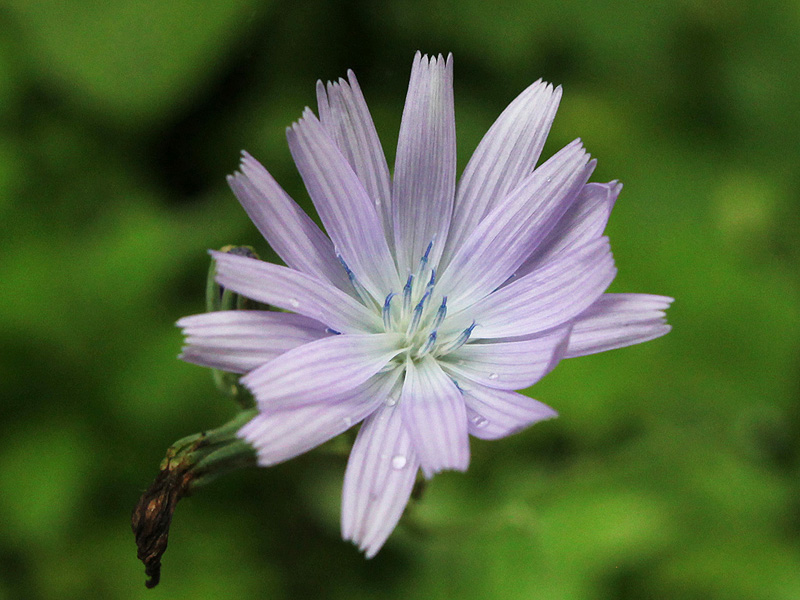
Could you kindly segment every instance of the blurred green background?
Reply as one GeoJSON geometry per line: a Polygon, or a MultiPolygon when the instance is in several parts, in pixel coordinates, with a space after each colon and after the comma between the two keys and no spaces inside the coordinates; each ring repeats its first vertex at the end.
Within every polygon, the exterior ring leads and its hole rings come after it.
{"type": "Polygon", "coordinates": [[[406,598],[798,600],[800,593],[800,461],[798,234],[800,178],[800,3],[773,1],[390,0],[378,2],[200,0],[0,0],[0,423],[0,599],[406,598]],[[559,410],[562,417],[496,443],[474,442],[470,472],[437,476],[377,557],[369,562],[338,536],[339,495],[346,458],[315,452],[275,468],[237,472],[183,501],[177,511],[160,587],[147,591],[129,527],[130,509],[154,476],[166,448],[179,437],[220,424],[234,414],[234,405],[216,392],[208,371],[175,360],[182,342],[174,320],[202,310],[208,247],[252,243],[266,259],[271,253],[224,183],[245,147],[300,201],[309,205],[285,145],[284,128],[315,102],[314,83],[356,70],[391,162],[412,58],[415,51],[453,53],[460,168],[493,120],[518,92],[540,76],[564,86],[564,97],[545,154],[580,136],[600,163],[593,180],[621,179],[626,185],[608,227],[620,272],[611,290],[673,295],[672,334],[648,344],[564,363],[529,393],[559,410]]]}

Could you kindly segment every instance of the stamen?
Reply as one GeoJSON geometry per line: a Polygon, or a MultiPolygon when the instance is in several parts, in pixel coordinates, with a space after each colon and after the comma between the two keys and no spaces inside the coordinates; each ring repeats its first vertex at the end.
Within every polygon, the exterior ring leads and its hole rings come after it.
{"type": "Polygon", "coordinates": [[[327,329],[326,327],[326,332],[329,333],[336,335],[341,335],[341,332],[340,332],[329,327],[327,329]]]}
{"type": "Polygon", "coordinates": [[[352,270],[348,266],[341,255],[342,254],[337,253],[337,258],[342,266],[345,270],[355,290],[365,305],[370,306],[375,306],[375,301],[369,293],[358,280],[352,270]]]}
{"type": "Polygon", "coordinates": [[[423,255],[420,260],[417,271],[417,275],[420,276],[422,275],[427,265],[429,259],[429,255],[433,245],[433,241],[430,241],[423,255]]]}
{"type": "Polygon", "coordinates": [[[433,239],[428,245],[424,254],[422,258],[427,262],[429,255],[433,245],[433,239]]]}
{"type": "Polygon", "coordinates": [[[440,348],[439,352],[436,353],[440,355],[451,353],[465,344],[469,340],[471,333],[476,326],[476,322],[474,320],[471,325],[467,328],[454,340],[445,346],[440,348]]]}
{"type": "Polygon", "coordinates": [[[447,301],[447,296],[444,296],[441,304],[431,325],[430,328],[434,330],[438,329],[438,328],[446,317],[447,309],[446,305],[447,301]]]}
{"type": "Polygon", "coordinates": [[[338,260],[347,273],[349,278],[352,280],[354,279],[354,275],[346,263],[341,254],[337,253],[336,256],[338,260]]]}
{"type": "Polygon", "coordinates": [[[416,354],[417,358],[421,357],[431,350],[436,342],[437,334],[436,330],[430,333],[424,345],[418,350],[416,354]]]}
{"type": "Polygon", "coordinates": [[[412,293],[413,280],[414,278],[413,274],[409,274],[407,281],[403,289],[403,312],[408,313],[411,307],[412,293]]]}
{"type": "Polygon", "coordinates": [[[436,272],[435,268],[431,270],[431,276],[427,288],[431,289],[435,286],[436,276],[436,272]]]}
{"type": "Polygon", "coordinates": [[[387,331],[391,328],[391,302],[392,298],[397,294],[391,291],[387,296],[384,302],[383,309],[382,313],[384,326],[387,331]]]}
{"type": "Polygon", "coordinates": [[[430,296],[430,292],[426,292],[415,308],[413,314],[412,318],[409,324],[406,332],[406,336],[410,336],[415,333],[419,325],[425,307],[430,296]]]}
{"type": "Polygon", "coordinates": [[[420,310],[418,311],[422,312],[426,309],[428,305],[432,295],[431,290],[427,290],[423,296],[420,300],[418,304],[414,311],[420,310]]]}

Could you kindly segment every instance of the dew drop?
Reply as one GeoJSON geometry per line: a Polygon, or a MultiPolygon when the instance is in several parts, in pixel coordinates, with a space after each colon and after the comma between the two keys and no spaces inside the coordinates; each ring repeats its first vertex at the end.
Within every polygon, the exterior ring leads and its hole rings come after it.
{"type": "Polygon", "coordinates": [[[488,379],[493,380],[497,380],[499,377],[500,376],[496,373],[491,373],[488,375],[488,379]]]}
{"type": "Polygon", "coordinates": [[[300,305],[298,299],[294,298],[290,298],[289,301],[290,306],[294,308],[298,308],[300,305]]]}
{"type": "Polygon", "coordinates": [[[394,396],[388,396],[385,402],[386,406],[387,406],[391,407],[396,405],[397,403],[397,398],[394,396]]]}
{"type": "Polygon", "coordinates": [[[403,469],[407,464],[407,460],[405,456],[401,455],[397,455],[392,458],[391,464],[393,468],[397,470],[403,469]]]}
{"type": "Polygon", "coordinates": [[[352,424],[352,419],[349,417],[343,417],[342,420],[344,425],[349,428],[352,424]]]}
{"type": "Polygon", "coordinates": [[[477,428],[482,428],[486,427],[489,423],[489,421],[485,418],[479,415],[477,415],[472,418],[473,425],[477,428]]]}
{"type": "Polygon", "coordinates": [[[553,181],[552,180],[552,177],[548,176],[547,178],[546,176],[546,181],[549,182],[553,181]]]}

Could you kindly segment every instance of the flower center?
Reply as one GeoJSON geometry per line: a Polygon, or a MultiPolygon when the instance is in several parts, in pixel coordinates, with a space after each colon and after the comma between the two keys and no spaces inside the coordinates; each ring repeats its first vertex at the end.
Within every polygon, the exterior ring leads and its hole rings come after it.
{"type": "Polygon", "coordinates": [[[401,292],[392,292],[387,295],[383,303],[382,314],[385,331],[400,333],[403,337],[402,346],[404,350],[393,360],[399,364],[409,359],[416,361],[428,354],[440,356],[451,352],[465,343],[469,339],[474,323],[457,337],[447,336],[445,340],[439,334],[439,329],[447,315],[447,295],[439,296],[436,292],[436,269],[428,266],[428,259],[432,246],[431,241],[420,261],[417,270],[410,274],[401,292]]]}

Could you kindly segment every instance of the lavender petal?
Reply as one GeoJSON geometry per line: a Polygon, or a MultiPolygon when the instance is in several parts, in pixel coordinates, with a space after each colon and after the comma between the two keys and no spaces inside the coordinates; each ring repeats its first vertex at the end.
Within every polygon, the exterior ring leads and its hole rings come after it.
{"type": "Polygon", "coordinates": [[[180,359],[203,366],[239,373],[246,373],[268,362],[281,354],[306,343],[330,336],[324,324],[301,315],[280,312],[235,310],[205,313],[182,318],[177,323],[187,338],[180,359]]]}
{"type": "Polygon", "coordinates": [[[528,336],[567,323],[594,303],[610,284],[616,273],[607,238],[600,239],[562,257],[496,291],[452,318],[448,324],[448,334],[452,335],[466,327],[474,320],[477,324],[472,334],[473,339],[528,336]]]}
{"type": "Polygon", "coordinates": [[[376,332],[382,330],[382,322],[378,315],[367,309],[360,303],[334,286],[314,277],[289,268],[246,257],[220,252],[210,251],[216,262],[217,280],[219,284],[249,298],[306,316],[324,323],[336,331],[350,333],[376,332]]]}
{"type": "Polygon", "coordinates": [[[317,93],[320,121],[341,152],[354,170],[382,220],[387,241],[393,246],[393,231],[391,223],[391,188],[389,170],[383,150],[365,100],[354,73],[351,69],[347,74],[348,80],[341,79],[337,82],[329,82],[326,87],[321,81],[317,83],[317,93]]]}
{"type": "Polygon", "coordinates": [[[467,408],[470,434],[481,439],[492,440],[502,438],[518,432],[537,422],[558,416],[556,411],[542,403],[526,396],[515,392],[489,388],[482,386],[475,386],[464,392],[464,398],[467,408]]]}
{"type": "Polygon", "coordinates": [[[510,390],[516,390],[529,387],[551,371],[563,354],[568,340],[571,327],[567,326],[548,331],[526,339],[516,339],[512,341],[492,341],[488,343],[468,343],[444,358],[440,364],[445,371],[459,381],[463,379],[491,388],[510,390]]]}
{"type": "Polygon", "coordinates": [[[602,236],[615,202],[623,185],[615,181],[606,184],[590,183],[585,185],[573,204],[541,243],[516,272],[516,277],[521,277],[558,256],[578,248],[602,236]]]}
{"type": "Polygon", "coordinates": [[[348,277],[337,260],[332,242],[278,184],[266,169],[250,155],[243,151],[240,172],[228,177],[228,183],[251,219],[275,252],[290,267],[319,278],[352,295],[353,289],[348,277]]]}
{"type": "Polygon", "coordinates": [[[575,319],[565,357],[569,358],[601,352],[640,343],[654,339],[667,333],[672,329],[665,321],[665,311],[672,302],[673,298],[647,294],[604,294],[588,309],[575,319]]]}
{"type": "Polygon", "coordinates": [[[448,291],[448,301],[453,310],[462,308],[487,295],[508,279],[552,228],[573,202],[595,167],[577,139],[541,166],[485,217],[458,250],[440,279],[440,285],[448,291]]]}
{"type": "Polygon", "coordinates": [[[458,184],[451,227],[442,262],[443,268],[482,219],[532,172],[539,158],[557,109],[561,96],[561,90],[539,80],[522,92],[501,114],[483,138],[470,159],[458,184]]]}
{"type": "Polygon", "coordinates": [[[409,360],[406,364],[406,376],[400,401],[404,423],[408,430],[425,476],[430,479],[437,472],[447,469],[465,471],[469,463],[469,447],[466,415],[464,401],[460,391],[435,360],[428,355],[415,364],[409,360]]]}
{"type": "Polygon", "coordinates": [[[387,333],[366,335],[336,335],[302,345],[279,356],[270,362],[249,373],[240,380],[253,394],[261,408],[267,411],[301,403],[314,403],[352,390],[380,371],[399,352],[398,345],[400,338],[398,334],[387,333]]]}
{"type": "Polygon", "coordinates": [[[290,149],[307,189],[324,225],[336,248],[359,281],[375,299],[382,299],[400,284],[392,255],[387,242],[382,223],[373,203],[350,165],[314,115],[308,108],[300,120],[286,131],[290,149]]]}
{"type": "Polygon", "coordinates": [[[429,263],[435,267],[443,250],[450,223],[455,191],[456,165],[456,147],[452,71],[452,54],[448,58],[421,56],[419,51],[415,56],[399,134],[392,192],[392,207],[398,269],[401,274],[413,269],[430,242],[434,242],[429,263]]]}
{"type": "Polygon", "coordinates": [[[314,403],[287,407],[279,410],[264,410],[240,430],[238,435],[256,448],[259,465],[268,466],[282,462],[311,449],[345,431],[371,414],[382,404],[399,377],[399,370],[387,373],[378,374],[348,392],[314,403]]]}
{"type": "Polygon", "coordinates": [[[368,418],[360,430],[350,455],[344,479],[341,523],[343,539],[354,541],[369,559],[376,554],[396,526],[410,497],[419,467],[419,462],[406,429],[403,424],[399,407],[384,405],[368,418]]]}

